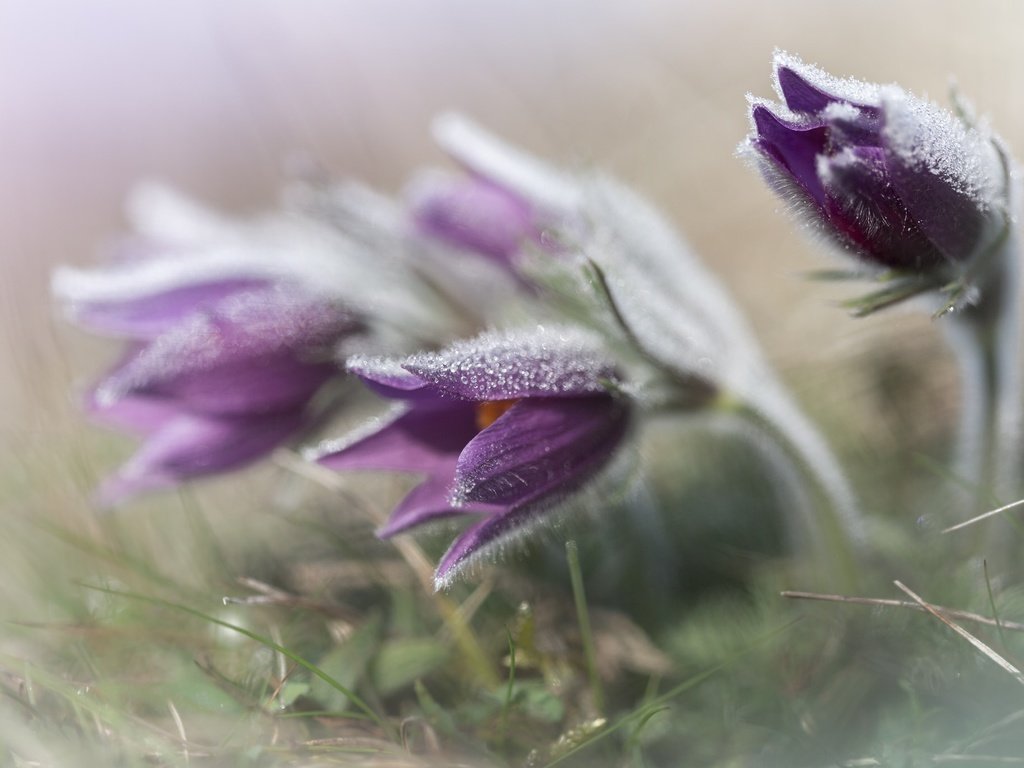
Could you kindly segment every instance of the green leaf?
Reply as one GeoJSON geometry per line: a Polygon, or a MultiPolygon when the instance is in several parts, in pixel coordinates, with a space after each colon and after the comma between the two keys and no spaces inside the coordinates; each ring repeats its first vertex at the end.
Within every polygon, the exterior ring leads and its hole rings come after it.
{"type": "Polygon", "coordinates": [[[311,687],[309,683],[294,681],[288,681],[282,687],[274,702],[282,709],[291,706],[299,697],[307,695],[310,691],[311,687]]]}
{"type": "Polygon", "coordinates": [[[863,317],[924,293],[938,289],[939,285],[933,280],[914,277],[909,277],[891,280],[883,288],[860,297],[842,302],[842,306],[850,310],[855,317],[863,317]]]}
{"type": "MultiPolygon", "coordinates": [[[[343,643],[330,651],[318,661],[317,667],[347,689],[352,690],[364,679],[371,661],[379,646],[382,628],[382,621],[379,614],[374,614],[364,623],[343,643]]],[[[310,693],[325,709],[338,712],[345,711],[351,703],[349,698],[336,688],[331,686],[321,679],[312,679],[310,693]]]]}
{"type": "Polygon", "coordinates": [[[534,720],[547,723],[560,723],[565,715],[564,703],[541,682],[533,681],[524,681],[515,684],[513,699],[514,707],[521,713],[534,720]]]}
{"type": "Polygon", "coordinates": [[[412,684],[436,669],[449,659],[449,649],[439,642],[430,638],[406,638],[389,641],[381,648],[372,665],[372,674],[375,687],[383,694],[387,695],[412,684]]]}

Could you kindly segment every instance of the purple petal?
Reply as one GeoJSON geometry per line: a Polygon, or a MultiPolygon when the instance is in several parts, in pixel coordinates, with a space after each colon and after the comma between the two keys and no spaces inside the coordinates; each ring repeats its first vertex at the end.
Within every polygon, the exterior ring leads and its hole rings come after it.
{"type": "Polygon", "coordinates": [[[410,206],[414,225],[419,232],[459,248],[481,253],[507,265],[519,250],[523,242],[535,234],[534,218],[529,205],[521,198],[502,188],[478,178],[427,178],[415,185],[410,195],[410,206]]]}
{"type": "Polygon", "coordinates": [[[609,395],[580,398],[541,398],[522,400],[467,444],[458,460],[454,498],[457,503],[474,502],[505,505],[520,505],[574,490],[604,465],[611,457],[624,436],[627,422],[626,409],[609,395]]]}
{"type": "Polygon", "coordinates": [[[423,353],[410,358],[403,364],[406,369],[422,379],[432,383],[442,392],[460,398],[478,401],[506,400],[527,397],[557,397],[607,393],[607,381],[615,379],[614,368],[602,353],[595,337],[579,329],[540,326],[530,331],[485,333],[473,339],[456,343],[437,353],[423,353]]]}
{"type": "Polygon", "coordinates": [[[832,104],[822,113],[830,129],[829,138],[831,146],[880,146],[881,140],[882,120],[880,110],[859,108],[844,102],[832,104]]]}
{"type": "Polygon", "coordinates": [[[786,104],[792,111],[810,113],[814,114],[819,113],[829,104],[835,101],[834,97],[813,85],[789,67],[782,67],[777,70],[778,83],[785,99],[786,104]]]}
{"type": "Polygon", "coordinates": [[[882,146],[891,183],[923,232],[950,261],[962,261],[973,255],[986,226],[989,207],[983,195],[984,189],[995,185],[991,177],[1001,177],[1002,169],[989,142],[979,139],[976,132],[968,132],[945,111],[923,108],[904,94],[902,98],[889,98],[885,103],[882,146]],[[968,169],[974,169],[977,178],[973,178],[968,169]]]}
{"type": "Polygon", "coordinates": [[[381,538],[388,538],[423,524],[448,517],[484,512],[489,509],[483,505],[470,505],[456,508],[451,504],[450,495],[453,478],[455,461],[451,460],[445,469],[440,469],[411,491],[396,508],[392,513],[388,521],[376,534],[381,538]]]}
{"type": "Polygon", "coordinates": [[[541,219],[560,221],[577,211],[582,201],[580,185],[569,175],[548,166],[536,158],[488,133],[478,126],[456,114],[447,114],[437,117],[433,127],[434,136],[440,146],[460,164],[475,176],[503,189],[530,203],[532,209],[541,219]]]}
{"type": "Polygon", "coordinates": [[[518,508],[505,509],[494,513],[470,527],[457,538],[442,558],[435,572],[435,588],[439,590],[447,588],[472,561],[517,533],[537,523],[547,510],[542,506],[527,506],[518,508]]]}
{"type": "Polygon", "coordinates": [[[372,390],[382,397],[414,401],[423,401],[436,400],[440,398],[436,389],[428,382],[421,377],[402,367],[402,360],[392,358],[354,356],[347,359],[346,368],[348,372],[357,376],[372,390]]]}
{"type": "Polygon", "coordinates": [[[830,104],[845,103],[869,112],[878,111],[879,89],[877,85],[848,78],[837,78],[815,66],[806,64],[798,57],[783,51],[776,51],[773,60],[777,92],[792,111],[820,115],[830,104]]]}
{"type": "Polygon", "coordinates": [[[100,502],[106,505],[116,504],[137,493],[171,487],[190,478],[232,470],[250,463],[268,454],[296,433],[304,423],[302,412],[289,412],[253,418],[221,418],[182,413],[161,423],[135,455],[112,477],[103,484],[98,494],[100,502]]]}
{"type": "Polygon", "coordinates": [[[822,87],[823,83],[816,84],[792,67],[783,65],[776,69],[779,88],[788,107],[795,112],[814,114],[821,114],[830,104],[841,103],[850,104],[867,113],[877,115],[878,109],[876,105],[855,101],[843,95],[829,92],[822,87]]]}
{"type": "Polygon", "coordinates": [[[210,311],[197,314],[140,349],[137,354],[119,367],[100,387],[99,397],[110,401],[130,393],[178,400],[197,410],[225,415],[256,413],[292,409],[300,405],[339,370],[330,360],[333,344],[354,327],[350,318],[332,305],[277,287],[232,295],[210,311]]]}
{"type": "Polygon", "coordinates": [[[944,258],[922,231],[889,180],[882,149],[873,147],[857,147],[821,160],[819,170],[827,192],[825,212],[835,231],[845,238],[872,261],[888,268],[919,270],[931,268],[945,262],[944,258]]]}
{"type": "Polygon", "coordinates": [[[84,302],[74,308],[75,320],[85,328],[101,333],[145,339],[151,339],[167,331],[193,313],[212,306],[230,295],[255,288],[266,283],[256,279],[224,279],[203,283],[179,287],[164,291],[120,301],[106,301],[84,302]]]}
{"type": "Polygon", "coordinates": [[[323,454],[316,458],[318,462],[332,469],[381,469],[432,473],[451,465],[453,477],[455,460],[466,445],[478,433],[474,405],[453,401],[444,409],[420,409],[414,408],[362,438],[336,448],[325,445],[323,454]]]}
{"type": "Polygon", "coordinates": [[[134,396],[125,397],[108,404],[103,402],[93,391],[86,399],[84,406],[86,412],[94,421],[110,428],[141,435],[148,435],[154,433],[170,421],[178,417],[181,412],[180,405],[164,399],[134,396]]]}
{"type": "Polygon", "coordinates": [[[765,156],[787,171],[797,184],[819,205],[824,204],[824,191],[816,169],[816,158],[825,151],[828,141],[828,128],[822,123],[797,123],[786,121],[778,117],[761,103],[753,106],[752,115],[757,135],[753,140],[755,147],[765,156]]]}

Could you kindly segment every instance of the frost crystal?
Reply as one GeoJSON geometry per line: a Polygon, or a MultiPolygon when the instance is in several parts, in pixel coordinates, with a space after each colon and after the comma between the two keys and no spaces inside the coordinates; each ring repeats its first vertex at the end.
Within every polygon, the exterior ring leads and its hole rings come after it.
{"type": "Polygon", "coordinates": [[[540,326],[529,331],[490,332],[471,340],[456,342],[441,352],[416,354],[403,363],[404,367],[451,394],[480,400],[534,396],[557,396],[607,392],[604,382],[614,378],[614,368],[600,351],[599,338],[578,328],[540,326]]]}

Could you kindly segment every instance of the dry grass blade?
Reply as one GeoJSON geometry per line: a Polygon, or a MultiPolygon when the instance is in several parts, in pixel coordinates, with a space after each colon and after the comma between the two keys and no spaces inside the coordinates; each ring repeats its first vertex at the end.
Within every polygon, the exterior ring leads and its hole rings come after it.
{"type": "Polygon", "coordinates": [[[1024,505],[1024,498],[1014,502],[986,512],[967,520],[944,529],[940,532],[948,533],[960,530],[976,523],[1018,507],[1024,505]]]}
{"type": "MultiPolygon", "coordinates": [[[[877,598],[855,597],[832,594],[792,591],[781,591],[780,596],[791,599],[801,599],[861,605],[876,607],[890,607],[905,608],[920,611],[927,610],[920,603],[916,602],[892,599],[877,598]]],[[[1024,623],[996,619],[976,613],[935,605],[933,607],[947,617],[1007,630],[1024,631],[1024,623]]]]}
{"type": "Polygon", "coordinates": [[[996,651],[942,613],[940,609],[929,604],[898,580],[893,583],[925,610],[966,640],[980,652],[1010,674],[1024,686],[1024,674],[996,651]]]}
{"type": "Polygon", "coordinates": [[[183,721],[177,709],[172,701],[168,700],[167,704],[181,741],[183,757],[186,766],[191,765],[190,753],[188,740],[183,721]]]}
{"type": "Polygon", "coordinates": [[[1020,757],[989,755],[934,755],[931,759],[932,764],[953,764],[958,763],[974,765],[986,764],[999,765],[1024,765],[1024,758],[1020,757]]]}
{"type": "MultiPolygon", "coordinates": [[[[406,536],[399,536],[391,541],[410,568],[416,575],[425,594],[432,599],[456,643],[465,657],[469,666],[485,688],[496,688],[500,682],[487,657],[474,636],[464,615],[454,603],[434,589],[434,570],[429,560],[420,548],[406,536]]],[[[348,495],[344,484],[335,473],[320,466],[304,460],[292,451],[282,450],[275,453],[274,457],[279,465],[313,481],[333,492],[348,495]]],[[[384,524],[386,518],[357,502],[353,505],[362,512],[372,524],[378,527],[384,524]]]]}

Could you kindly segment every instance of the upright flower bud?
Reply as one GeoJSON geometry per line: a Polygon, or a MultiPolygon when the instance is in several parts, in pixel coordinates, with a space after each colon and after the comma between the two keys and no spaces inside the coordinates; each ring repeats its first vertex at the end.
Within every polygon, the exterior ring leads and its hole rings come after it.
{"type": "Polygon", "coordinates": [[[979,282],[985,254],[992,252],[1007,232],[1009,186],[1006,159],[994,137],[983,127],[895,87],[833,77],[787,53],[777,52],[774,59],[775,87],[783,105],[751,99],[752,133],[740,150],[750,156],[772,186],[832,240],[863,264],[908,280],[900,291],[888,291],[857,307],[865,313],[919,292],[955,286],[954,300],[971,298],[967,288],[979,282]]]}

